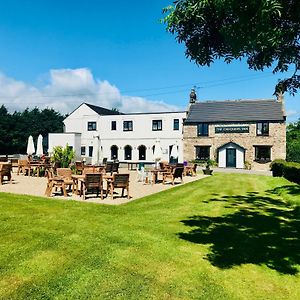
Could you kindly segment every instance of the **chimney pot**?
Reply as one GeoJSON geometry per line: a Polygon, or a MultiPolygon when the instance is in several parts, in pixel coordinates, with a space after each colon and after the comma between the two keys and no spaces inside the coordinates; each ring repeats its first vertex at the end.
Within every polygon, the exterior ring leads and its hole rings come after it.
{"type": "Polygon", "coordinates": [[[197,97],[194,87],[192,90],[191,88],[190,97],[190,103],[195,103],[197,99],[197,97]]]}

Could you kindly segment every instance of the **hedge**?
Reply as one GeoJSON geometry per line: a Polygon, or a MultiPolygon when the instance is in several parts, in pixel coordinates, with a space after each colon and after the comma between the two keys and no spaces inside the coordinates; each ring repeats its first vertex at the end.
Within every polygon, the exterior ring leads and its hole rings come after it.
{"type": "Polygon", "coordinates": [[[282,176],[289,180],[289,181],[300,184],[300,163],[288,162],[287,162],[283,160],[274,160],[271,164],[271,170],[273,174],[274,177],[278,177],[282,176]]]}

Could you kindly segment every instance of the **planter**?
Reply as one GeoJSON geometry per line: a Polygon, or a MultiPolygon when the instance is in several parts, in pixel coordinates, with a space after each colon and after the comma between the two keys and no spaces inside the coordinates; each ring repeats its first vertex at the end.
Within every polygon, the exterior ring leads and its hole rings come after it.
{"type": "Polygon", "coordinates": [[[201,169],[203,170],[203,174],[206,175],[212,175],[213,171],[214,170],[208,169],[201,169]]]}

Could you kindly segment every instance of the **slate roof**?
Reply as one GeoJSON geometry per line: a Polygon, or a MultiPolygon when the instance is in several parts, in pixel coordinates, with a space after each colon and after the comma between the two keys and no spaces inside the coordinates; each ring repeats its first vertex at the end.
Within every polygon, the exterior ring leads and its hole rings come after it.
{"type": "Polygon", "coordinates": [[[229,100],[227,101],[216,101],[198,102],[191,104],[185,124],[190,124],[202,122],[212,123],[227,122],[263,121],[285,121],[285,116],[282,107],[282,103],[275,100],[229,100]]]}
{"type": "Polygon", "coordinates": [[[85,103],[86,105],[100,115],[118,115],[122,114],[122,113],[108,109],[98,106],[93,105],[91,104],[85,103]]]}

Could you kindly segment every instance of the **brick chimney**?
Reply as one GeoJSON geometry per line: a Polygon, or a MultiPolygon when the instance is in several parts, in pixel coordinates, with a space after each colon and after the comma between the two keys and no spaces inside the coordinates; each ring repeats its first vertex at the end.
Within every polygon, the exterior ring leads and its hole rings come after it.
{"type": "Polygon", "coordinates": [[[282,92],[278,92],[276,95],[277,99],[277,102],[281,103],[282,109],[283,114],[286,119],[286,112],[285,107],[284,94],[282,92]]]}
{"type": "Polygon", "coordinates": [[[191,104],[195,103],[197,99],[197,96],[194,88],[192,88],[190,94],[190,102],[189,100],[190,104],[191,104]]]}

